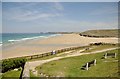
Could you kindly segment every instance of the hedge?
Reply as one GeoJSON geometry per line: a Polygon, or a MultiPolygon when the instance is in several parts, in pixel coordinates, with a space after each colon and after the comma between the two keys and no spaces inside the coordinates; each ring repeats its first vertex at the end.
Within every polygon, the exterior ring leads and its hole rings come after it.
{"type": "Polygon", "coordinates": [[[6,59],[2,61],[2,71],[3,73],[8,71],[9,70],[21,67],[23,67],[26,61],[26,59],[24,58],[17,58],[13,59],[6,59]]]}

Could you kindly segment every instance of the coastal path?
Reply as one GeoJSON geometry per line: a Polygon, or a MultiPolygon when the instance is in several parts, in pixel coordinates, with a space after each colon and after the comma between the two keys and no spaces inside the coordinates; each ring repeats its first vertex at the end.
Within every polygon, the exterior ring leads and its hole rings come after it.
{"type": "Polygon", "coordinates": [[[44,60],[40,60],[27,62],[27,63],[24,70],[24,75],[28,76],[29,73],[28,70],[31,70],[33,74],[37,76],[38,72],[37,74],[37,70],[35,70],[36,67],[41,65],[45,63],[47,63],[51,61],[58,60],[64,58],[77,56],[89,54],[99,53],[104,52],[110,50],[118,49],[118,47],[116,48],[111,48],[97,51],[93,52],[86,53],[82,52],[85,50],[75,51],[72,53],[68,53],[67,55],[63,56],[56,57],[44,60]],[[81,52],[83,53],[80,53],[81,52]]]}

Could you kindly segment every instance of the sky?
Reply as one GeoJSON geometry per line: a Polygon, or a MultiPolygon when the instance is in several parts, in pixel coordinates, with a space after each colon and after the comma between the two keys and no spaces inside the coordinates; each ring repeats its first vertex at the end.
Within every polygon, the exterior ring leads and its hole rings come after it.
{"type": "Polygon", "coordinates": [[[0,33],[2,33],[2,3],[0,1],[0,33]]]}
{"type": "Polygon", "coordinates": [[[30,33],[49,32],[79,32],[88,30],[99,29],[114,29],[118,28],[118,3],[116,2],[2,2],[2,32],[5,33],[30,33]]]}
{"type": "Polygon", "coordinates": [[[57,2],[59,1],[60,2],[118,2],[120,0],[1,0],[4,2],[54,2],[52,1],[57,2]]]}

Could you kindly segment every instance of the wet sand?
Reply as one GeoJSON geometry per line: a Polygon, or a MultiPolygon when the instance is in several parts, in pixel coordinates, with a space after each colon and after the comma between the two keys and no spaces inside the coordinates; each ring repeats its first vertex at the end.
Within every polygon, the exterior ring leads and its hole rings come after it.
{"type": "Polygon", "coordinates": [[[118,43],[118,38],[98,38],[84,37],[77,34],[62,34],[64,35],[52,37],[43,39],[39,39],[33,40],[25,41],[15,44],[5,47],[3,45],[2,52],[2,59],[17,57],[26,56],[38,54],[49,52],[53,50],[61,49],[66,47],[79,46],[84,46],[94,42],[98,42],[113,43],[118,43]]]}

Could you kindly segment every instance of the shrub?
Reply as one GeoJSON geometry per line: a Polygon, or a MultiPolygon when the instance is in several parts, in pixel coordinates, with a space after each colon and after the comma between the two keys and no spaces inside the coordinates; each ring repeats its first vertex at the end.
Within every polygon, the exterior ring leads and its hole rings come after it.
{"type": "Polygon", "coordinates": [[[22,58],[16,58],[14,59],[6,59],[2,61],[2,71],[3,73],[9,70],[21,67],[23,67],[26,61],[26,59],[22,58]]]}
{"type": "Polygon", "coordinates": [[[18,67],[18,71],[19,71],[21,70],[21,66],[19,69],[18,67]]]}

